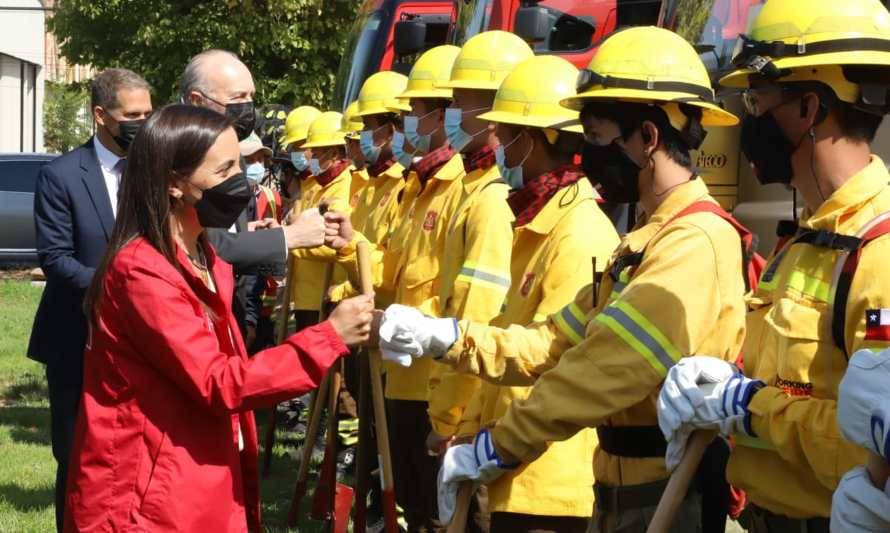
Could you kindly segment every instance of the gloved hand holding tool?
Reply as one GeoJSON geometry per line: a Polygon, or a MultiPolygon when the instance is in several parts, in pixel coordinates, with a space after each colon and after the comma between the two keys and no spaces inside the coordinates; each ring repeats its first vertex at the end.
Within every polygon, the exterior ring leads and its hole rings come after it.
{"type": "Polygon", "coordinates": [[[495,451],[489,430],[484,429],[478,432],[472,444],[462,444],[450,447],[445,453],[438,477],[438,495],[439,517],[441,522],[448,523],[452,520],[455,510],[459,487],[463,481],[470,481],[479,484],[486,484],[496,479],[506,472],[514,469],[519,465],[512,465],[504,464],[495,451]]]}
{"type": "Polygon", "coordinates": [[[668,469],[675,468],[683,455],[687,440],[693,429],[715,429],[725,436],[740,432],[754,437],[750,424],[750,417],[747,407],[754,394],[765,384],[761,381],[747,378],[734,366],[716,357],[702,356],[685,357],[669,370],[658,399],[658,409],[659,425],[668,442],[666,461],[668,469]]]}

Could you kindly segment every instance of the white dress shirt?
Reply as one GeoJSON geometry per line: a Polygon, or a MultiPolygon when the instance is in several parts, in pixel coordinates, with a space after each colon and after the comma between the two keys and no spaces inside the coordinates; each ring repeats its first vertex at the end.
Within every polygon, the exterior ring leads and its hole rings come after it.
{"type": "Polygon", "coordinates": [[[100,167],[106,186],[113,214],[116,219],[118,193],[120,181],[120,168],[116,167],[122,158],[117,155],[103,145],[98,136],[94,136],[94,147],[100,167]]]}

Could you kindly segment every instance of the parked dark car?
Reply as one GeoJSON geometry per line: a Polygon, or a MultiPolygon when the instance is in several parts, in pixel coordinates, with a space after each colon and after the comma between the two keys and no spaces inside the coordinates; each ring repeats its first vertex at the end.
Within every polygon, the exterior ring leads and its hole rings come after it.
{"type": "Polygon", "coordinates": [[[36,237],[33,210],[35,187],[39,171],[43,165],[57,157],[53,154],[31,153],[0,153],[0,264],[37,264],[36,237]]]}

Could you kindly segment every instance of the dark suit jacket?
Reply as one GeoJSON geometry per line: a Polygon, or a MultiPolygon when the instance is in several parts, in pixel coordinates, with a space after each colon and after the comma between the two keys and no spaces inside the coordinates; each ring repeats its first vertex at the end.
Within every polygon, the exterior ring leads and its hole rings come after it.
{"type": "Polygon", "coordinates": [[[91,139],[85,144],[58,158],[43,167],[38,177],[35,194],[34,209],[38,257],[47,281],[35,318],[28,350],[29,357],[50,365],[61,365],[77,373],[78,379],[81,372],[87,331],[86,320],[82,310],[83,297],[105,252],[115,222],[107,189],[91,139]]]}
{"type": "Polygon", "coordinates": [[[286,260],[286,252],[283,229],[263,230],[252,232],[245,231],[247,221],[246,214],[243,212],[236,223],[238,233],[230,233],[227,229],[215,228],[210,228],[206,230],[207,237],[219,256],[232,265],[236,274],[264,265],[277,264],[283,265],[286,260]]]}

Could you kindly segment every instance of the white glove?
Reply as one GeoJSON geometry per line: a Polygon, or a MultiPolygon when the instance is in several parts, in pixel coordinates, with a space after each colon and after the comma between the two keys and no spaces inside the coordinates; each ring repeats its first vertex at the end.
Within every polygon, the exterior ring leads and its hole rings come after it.
{"type": "Polygon", "coordinates": [[[840,430],[845,439],[884,456],[890,455],[887,438],[890,424],[890,349],[877,353],[870,350],[860,350],[850,358],[846,372],[839,386],[837,407],[840,430]],[[877,416],[876,420],[883,420],[883,423],[873,423],[873,414],[877,416]]]}
{"type": "Polygon", "coordinates": [[[668,441],[668,445],[665,459],[667,468],[671,470],[677,466],[682,458],[687,440],[693,429],[716,429],[724,435],[740,432],[752,435],[747,407],[753,394],[764,385],[762,381],[747,378],[732,365],[716,358],[704,356],[694,356],[683,359],[670,370],[658,401],[659,425],[668,441]]]}
{"type": "Polygon", "coordinates": [[[414,308],[397,304],[393,304],[386,309],[379,332],[380,344],[384,359],[398,362],[404,366],[410,366],[411,358],[429,356],[438,358],[444,355],[457,339],[458,334],[456,320],[449,318],[439,319],[427,317],[414,308]]]}
{"type": "Polygon", "coordinates": [[[673,434],[685,424],[692,421],[697,407],[703,402],[703,395],[700,385],[718,383],[724,381],[737,372],[734,366],[716,357],[702,356],[692,356],[683,358],[669,370],[659,395],[657,403],[659,426],[666,438],[670,439],[673,434]]]}
{"type": "Polygon", "coordinates": [[[890,530],[890,482],[883,492],[874,486],[865,467],[857,466],[846,474],[839,483],[832,500],[830,530],[834,533],[886,532],[890,530]]]}
{"type": "Polygon", "coordinates": [[[450,522],[455,509],[458,490],[460,483],[464,481],[472,481],[478,484],[486,484],[519,465],[505,465],[496,454],[488,429],[482,429],[476,436],[472,444],[463,444],[451,447],[446,451],[438,476],[438,496],[439,520],[445,524],[450,522]]]}
{"type": "Polygon", "coordinates": [[[881,400],[873,411],[871,419],[872,436],[875,447],[876,446],[878,454],[883,456],[886,462],[890,463],[890,397],[886,397],[881,400]]]}

